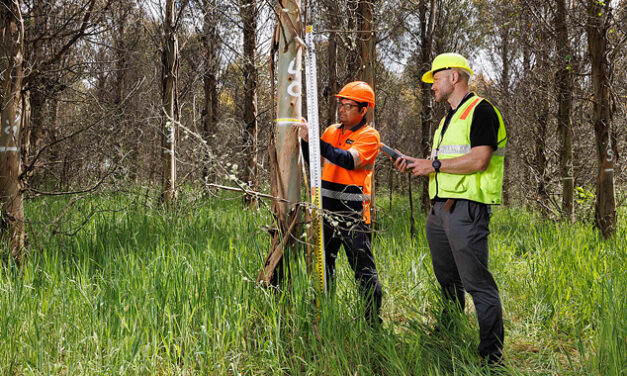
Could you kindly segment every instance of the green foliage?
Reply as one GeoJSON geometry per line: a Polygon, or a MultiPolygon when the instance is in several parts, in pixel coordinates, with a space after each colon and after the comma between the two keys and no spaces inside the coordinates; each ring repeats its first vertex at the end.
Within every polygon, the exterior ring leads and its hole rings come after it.
{"type": "Polygon", "coordinates": [[[235,196],[205,197],[192,191],[184,191],[178,207],[166,213],[152,202],[154,195],[125,196],[105,194],[69,205],[65,219],[56,219],[70,201],[46,198],[27,203],[27,218],[38,218],[31,225],[31,253],[22,271],[10,266],[0,273],[0,374],[137,375],[186,374],[237,375],[442,375],[446,374],[569,375],[620,375],[627,371],[625,359],[627,327],[625,224],[627,217],[622,211],[616,237],[606,242],[587,224],[552,223],[524,210],[496,209],[491,223],[491,267],[501,290],[506,324],[506,370],[491,373],[481,365],[476,350],[479,332],[471,303],[450,327],[433,332],[441,306],[424,233],[424,217],[417,218],[417,237],[410,239],[405,197],[395,197],[391,211],[380,214],[382,233],[376,238],[374,247],[384,291],[383,327],[371,328],[361,317],[361,308],[351,271],[342,255],[338,261],[337,295],[324,301],[317,324],[313,288],[301,258],[293,258],[290,288],[279,291],[262,289],[253,281],[269,245],[269,237],[261,228],[271,222],[268,213],[241,209],[241,199],[235,196]]]}
{"type": "Polygon", "coordinates": [[[574,194],[575,194],[575,201],[577,209],[580,218],[585,221],[589,221],[593,219],[595,208],[595,203],[596,197],[595,193],[588,189],[580,186],[576,186],[574,194]]]}

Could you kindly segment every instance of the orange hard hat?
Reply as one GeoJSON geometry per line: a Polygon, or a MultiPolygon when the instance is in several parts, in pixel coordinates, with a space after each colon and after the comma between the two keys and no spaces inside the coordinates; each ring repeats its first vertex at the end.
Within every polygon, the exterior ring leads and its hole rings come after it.
{"type": "Polygon", "coordinates": [[[367,83],[362,81],[355,81],[347,84],[341,89],[339,93],[335,95],[336,97],[350,99],[359,102],[367,102],[369,107],[375,107],[375,97],[373,88],[367,83]]]}

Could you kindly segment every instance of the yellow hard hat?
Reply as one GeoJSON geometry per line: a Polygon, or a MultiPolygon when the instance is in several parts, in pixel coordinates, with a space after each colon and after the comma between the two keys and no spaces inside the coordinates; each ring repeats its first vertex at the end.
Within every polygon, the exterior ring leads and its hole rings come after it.
{"type": "Polygon", "coordinates": [[[431,70],[423,74],[422,81],[426,83],[433,83],[433,75],[438,71],[453,68],[460,68],[466,70],[472,77],[474,74],[470,68],[466,59],[462,55],[455,53],[444,53],[435,57],[434,61],[433,59],[431,70]]]}

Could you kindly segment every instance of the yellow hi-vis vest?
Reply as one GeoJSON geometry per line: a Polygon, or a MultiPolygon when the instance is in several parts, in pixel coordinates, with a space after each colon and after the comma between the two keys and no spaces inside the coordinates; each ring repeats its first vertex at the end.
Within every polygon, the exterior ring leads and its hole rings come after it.
{"type": "MultiPolygon", "coordinates": [[[[454,198],[465,199],[487,204],[501,204],[505,149],[507,142],[507,138],[503,120],[501,115],[497,108],[490,103],[496,112],[499,122],[497,141],[498,148],[493,153],[488,167],[485,171],[468,174],[453,174],[442,172],[429,174],[429,190],[430,198],[454,198]]],[[[442,138],[441,133],[445,118],[440,123],[435,133],[431,157],[443,160],[463,156],[471,151],[470,133],[474,112],[477,106],[484,98],[473,96],[459,107],[451,119],[447,129],[442,138]]]]}

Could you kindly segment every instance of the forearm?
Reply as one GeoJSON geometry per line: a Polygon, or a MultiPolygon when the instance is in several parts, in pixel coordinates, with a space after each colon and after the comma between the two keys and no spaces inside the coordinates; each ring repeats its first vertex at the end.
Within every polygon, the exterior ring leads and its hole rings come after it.
{"type": "MultiPolygon", "coordinates": [[[[481,171],[485,171],[489,165],[493,149],[489,146],[479,146],[472,148],[470,153],[455,158],[445,159],[438,159],[441,163],[439,170],[441,172],[455,174],[469,174],[481,171]]],[[[400,157],[397,161],[396,166],[402,171],[409,169],[416,175],[427,175],[436,171],[432,164],[433,160],[421,159],[417,159],[409,157],[404,157],[408,162],[404,162],[400,157]]]]}
{"type": "Polygon", "coordinates": [[[355,162],[353,156],[349,151],[337,148],[335,148],[325,141],[321,140],[320,143],[321,155],[334,164],[348,170],[353,170],[355,167],[355,162]]]}
{"type": "Polygon", "coordinates": [[[309,163],[309,147],[308,142],[303,139],[301,139],[300,142],[301,149],[304,161],[307,163],[309,163]]]}
{"type": "Polygon", "coordinates": [[[455,174],[470,174],[487,169],[490,160],[483,157],[479,157],[470,153],[469,153],[459,157],[448,159],[441,159],[440,172],[455,174]]]}
{"type": "MultiPolygon", "coordinates": [[[[320,147],[321,155],[325,158],[331,162],[336,165],[344,168],[348,170],[353,170],[355,167],[354,158],[350,152],[342,149],[332,147],[330,144],[320,139],[320,147]]],[[[305,140],[301,139],[301,148],[304,161],[309,164],[309,145],[305,140]]]]}

